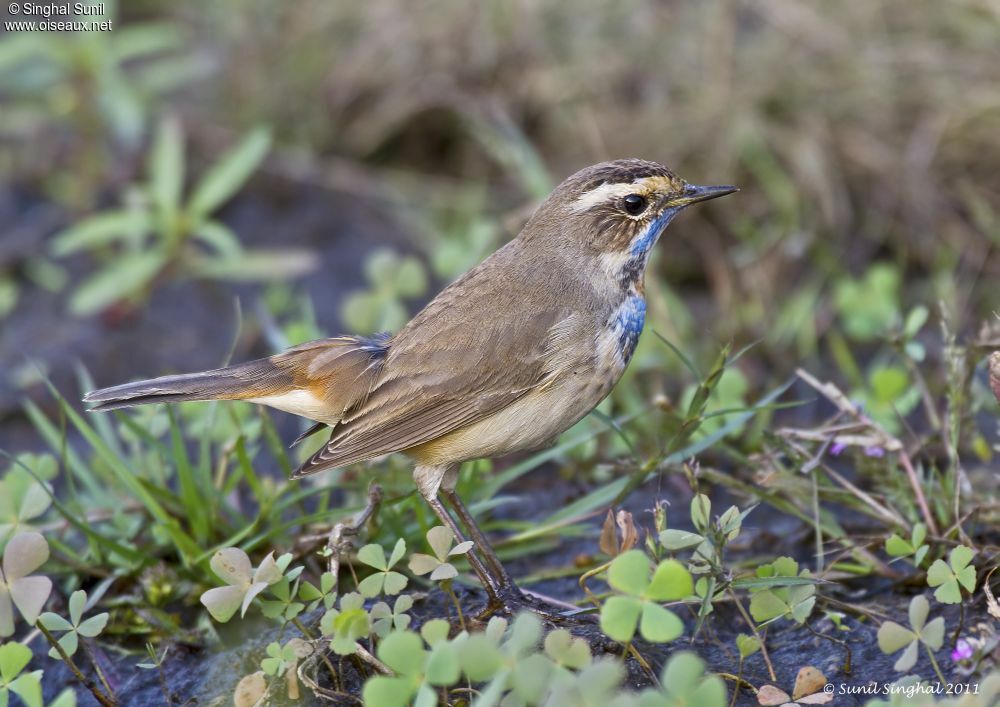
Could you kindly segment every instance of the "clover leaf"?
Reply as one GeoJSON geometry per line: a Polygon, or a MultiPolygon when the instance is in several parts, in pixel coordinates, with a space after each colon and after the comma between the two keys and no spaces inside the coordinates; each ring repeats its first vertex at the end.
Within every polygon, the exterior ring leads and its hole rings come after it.
{"type": "Polygon", "coordinates": [[[960,587],[964,587],[970,594],[975,590],[976,580],[976,569],[970,564],[975,554],[974,550],[965,546],[957,546],[950,552],[948,562],[939,559],[932,563],[927,572],[927,582],[930,587],[937,587],[933,596],[940,602],[947,604],[956,604],[962,602],[962,595],[960,587]]]}
{"type": "Polygon", "coordinates": [[[283,674],[287,672],[289,668],[295,665],[297,658],[294,647],[290,645],[281,646],[278,642],[271,642],[266,648],[266,653],[268,657],[262,660],[260,665],[262,670],[265,674],[274,676],[283,674]]]}
{"type": "Polygon", "coordinates": [[[378,676],[369,680],[365,685],[363,693],[365,704],[393,707],[412,704],[421,707],[435,707],[438,703],[436,689],[456,684],[461,677],[459,647],[462,639],[447,640],[450,627],[447,621],[438,619],[427,622],[422,628],[420,636],[411,631],[393,631],[380,643],[377,653],[379,658],[396,673],[391,677],[378,676]],[[430,649],[425,649],[421,636],[430,649]]]}
{"type": "Polygon", "coordinates": [[[892,534],[886,542],[886,552],[894,558],[913,557],[914,566],[920,566],[930,547],[923,542],[926,537],[927,528],[923,523],[916,523],[913,528],[909,540],[904,539],[897,534],[892,534]]]}
{"type": "MultiPolygon", "coordinates": [[[[68,656],[74,655],[78,647],[79,637],[94,638],[102,632],[107,624],[109,615],[106,611],[81,621],[87,602],[87,593],[82,590],[76,590],[69,599],[69,620],[57,614],[50,612],[46,612],[40,615],[38,620],[47,630],[65,632],[58,642],[68,656]]],[[[61,659],[59,652],[53,647],[48,653],[54,659],[61,659]]]]}
{"type": "Polygon", "coordinates": [[[28,707],[42,707],[41,678],[43,671],[39,670],[21,674],[32,658],[32,651],[22,644],[15,642],[0,645],[0,704],[7,705],[10,693],[18,695],[28,707]]]}
{"type": "Polygon", "coordinates": [[[224,548],[216,552],[210,562],[210,566],[217,576],[227,582],[227,586],[210,589],[201,595],[200,601],[217,621],[225,623],[240,609],[242,618],[246,612],[254,598],[271,585],[282,579],[282,570],[272,553],[268,554],[257,569],[253,570],[250,560],[246,553],[238,548],[224,548]]]}
{"type": "MultiPolygon", "coordinates": [[[[0,482],[0,547],[16,532],[31,529],[30,521],[43,515],[52,503],[50,487],[35,479],[28,471],[18,465],[11,468],[0,482]]],[[[41,475],[46,474],[49,467],[55,468],[55,461],[48,455],[24,455],[18,460],[41,475]]]]}
{"type": "Polygon", "coordinates": [[[673,655],[665,665],[661,677],[661,695],[666,700],[654,703],[666,707],[684,707],[688,705],[697,705],[701,707],[724,707],[727,702],[727,691],[721,678],[714,674],[704,675],[705,663],[691,652],[680,652],[673,655]]]}
{"type": "Polygon", "coordinates": [[[414,601],[410,595],[406,594],[397,597],[392,608],[386,602],[377,602],[370,611],[370,617],[372,621],[372,631],[381,638],[385,638],[393,629],[400,631],[406,629],[411,621],[411,617],[405,612],[412,608],[414,601]]]}
{"type": "Polygon", "coordinates": [[[35,532],[24,532],[16,535],[9,541],[3,553],[2,568],[0,572],[0,636],[6,637],[14,634],[14,618],[13,607],[16,607],[27,623],[34,624],[51,592],[53,582],[46,576],[27,576],[42,565],[49,558],[49,547],[43,536],[35,532]]]}
{"type": "Polygon", "coordinates": [[[332,608],[337,600],[338,594],[336,590],[337,582],[337,578],[333,573],[328,571],[323,573],[320,578],[320,586],[318,587],[307,581],[302,583],[299,590],[299,598],[309,603],[307,608],[310,612],[317,607],[321,601],[326,609],[332,608]]]}
{"type": "Polygon", "coordinates": [[[600,625],[605,634],[615,640],[625,643],[632,641],[637,628],[643,639],[654,642],[666,642],[676,639],[683,631],[683,623],[673,612],[661,606],[660,602],[680,599],[691,595],[693,588],[692,576],[681,563],[671,559],[660,562],[651,575],[649,559],[643,551],[632,550],[617,556],[608,569],[608,584],[619,593],[607,599],[601,609],[600,625]]]}
{"type": "Polygon", "coordinates": [[[320,626],[323,635],[330,637],[330,647],[339,655],[350,655],[356,653],[358,640],[368,636],[371,631],[371,626],[369,614],[364,608],[364,598],[358,593],[352,592],[340,597],[339,607],[328,610],[321,619],[320,626]]]}
{"type": "Polygon", "coordinates": [[[426,535],[427,540],[433,552],[433,556],[419,553],[412,555],[409,562],[409,569],[418,576],[430,573],[430,579],[436,581],[452,579],[457,576],[458,570],[449,562],[449,558],[468,553],[473,547],[473,541],[465,541],[453,547],[454,533],[449,529],[443,526],[435,526],[428,531],[426,535]]]}
{"type": "Polygon", "coordinates": [[[811,579],[811,573],[804,568],[800,573],[798,563],[790,557],[779,557],[774,562],[760,566],[756,571],[757,578],[772,581],[772,586],[764,587],[751,587],[752,596],[750,606],[750,613],[757,622],[764,623],[786,616],[801,624],[809,617],[816,602],[816,589],[812,582],[806,583],[796,582],[797,579],[811,579]]]}
{"type": "Polygon", "coordinates": [[[909,618],[910,628],[908,629],[893,621],[888,621],[882,624],[877,633],[879,647],[886,655],[905,649],[894,665],[895,670],[905,672],[912,668],[917,661],[919,644],[923,643],[933,662],[933,651],[939,650],[944,642],[945,622],[943,616],[928,622],[929,602],[923,595],[917,595],[911,601],[909,607],[909,618]]]}
{"type": "Polygon", "coordinates": [[[358,585],[358,590],[364,597],[374,597],[383,592],[388,595],[397,595],[407,586],[407,578],[400,573],[390,570],[405,555],[406,547],[405,540],[400,537],[387,561],[383,547],[377,544],[366,545],[359,550],[357,554],[359,561],[378,571],[363,580],[358,585]]]}

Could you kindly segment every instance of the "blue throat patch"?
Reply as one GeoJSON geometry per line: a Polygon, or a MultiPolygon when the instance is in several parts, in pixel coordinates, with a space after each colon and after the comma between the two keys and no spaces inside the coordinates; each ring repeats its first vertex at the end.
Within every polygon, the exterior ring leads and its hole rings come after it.
{"type": "Polygon", "coordinates": [[[634,353],[644,326],[646,307],[646,303],[643,297],[637,294],[632,294],[624,300],[615,313],[612,325],[618,336],[618,345],[624,362],[628,363],[634,353]]]}
{"type": "Polygon", "coordinates": [[[633,241],[630,247],[630,255],[634,257],[646,256],[656,243],[663,230],[680,210],[679,208],[667,208],[655,219],[647,226],[646,230],[633,241]]]}

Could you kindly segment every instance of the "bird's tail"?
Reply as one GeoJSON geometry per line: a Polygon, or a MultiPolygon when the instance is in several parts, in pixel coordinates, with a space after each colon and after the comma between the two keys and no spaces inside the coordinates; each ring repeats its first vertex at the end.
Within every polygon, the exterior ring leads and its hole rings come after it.
{"type": "Polygon", "coordinates": [[[261,359],[237,365],[196,373],[172,375],[114,386],[87,393],[83,398],[84,402],[97,403],[90,411],[104,411],[146,404],[207,400],[236,400],[247,399],[285,392],[293,387],[293,378],[290,371],[281,369],[270,359],[261,359]]]}
{"type": "Polygon", "coordinates": [[[97,403],[90,411],[105,411],[146,404],[212,400],[248,400],[330,424],[334,423],[350,404],[366,395],[388,350],[388,337],[384,335],[375,338],[340,337],[310,342],[271,357],[204,372],[169,376],[119,385],[91,392],[83,397],[84,402],[97,403]]]}

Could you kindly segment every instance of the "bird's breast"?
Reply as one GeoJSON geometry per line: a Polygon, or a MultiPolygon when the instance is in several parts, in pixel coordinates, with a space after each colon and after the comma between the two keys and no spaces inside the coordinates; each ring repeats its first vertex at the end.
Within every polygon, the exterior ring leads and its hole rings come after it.
{"type": "Polygon", "coordinates": [[[646,310],[645,300],[639,293],[633,292],[628,294],[611,313],[597,337],[596,343],[598,368],[609,367],[616,370],[621,374],[633,355],[644,327],[646,310]]]}

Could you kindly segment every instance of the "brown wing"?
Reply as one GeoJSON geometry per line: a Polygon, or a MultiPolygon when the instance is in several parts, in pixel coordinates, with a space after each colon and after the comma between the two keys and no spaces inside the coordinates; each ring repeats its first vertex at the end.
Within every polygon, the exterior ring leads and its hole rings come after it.
{"type": "MultiPolygon", "coordinates": [[[[552,376],[552,357],[547,355],[554,332],[569,313],[565,307],[554,307],[552,292],[513,286],[509,279],[489,273],[489,260],[446,289],[391,340],[380,374],[366,399],[346,411],[340,423],[334,426],[329,443],[298,469],[296,477],[413,447],[475,422],[501,410],[552,376]]],[[[505,256],[503,249],[493,257],[505,256]]]]}

